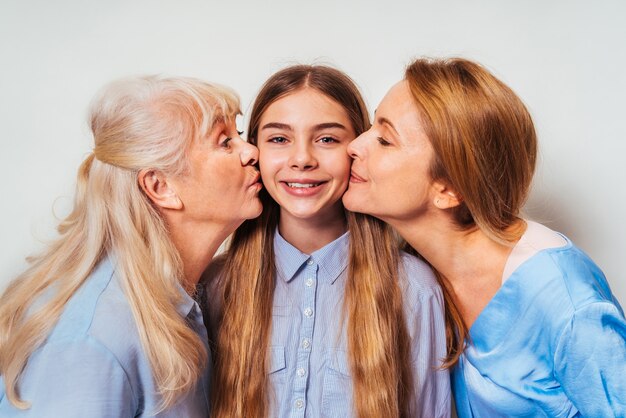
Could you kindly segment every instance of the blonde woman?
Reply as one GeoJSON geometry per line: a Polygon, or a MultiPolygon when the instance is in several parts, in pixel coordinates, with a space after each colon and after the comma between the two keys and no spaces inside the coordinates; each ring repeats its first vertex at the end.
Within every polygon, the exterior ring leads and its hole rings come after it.
{"type": "Polygon", "coordinates": [[[206,331],[199,308],[194,299],[196,283],[222,241],[246,219],[257,217],[262,209],[258,194],[260,186],[256,169],[257,149],[240,139],[234,120],[239,111],[238,97],[229,89],[190,78],[137,77],[118,81],[106,87],[92,105],[90,118],[95,147],[80,167],[73,211],[58,227],[60,237],[41,255],[33,259],[30,268],[10,285],[0,300],[0,417],[208,417],[209,411],[207,396],[210,373],[206,331]]]}
{"type": "Polygon", "coordinates": [[[438,60],[418,59],[407,68],[404,79],[392,87],[379,105],[373,126],[347,147],[353,159],[351,183],[342,201],[351,210],[371,214],[391,224],[436,270],[448,294],[449,362],[454,364],[451,378],[459,417],[626,417],[626,319],[601,270],[588,256],[563,235],[519,215],[531,185],[537,153],[537,140],[532,120],[524,104],[514,92],[479,64],[463,59],[438,60]]]}
{"type": "Polygon", "coordinates": [[[246,222],[235,234],[226,258],[208,273],[210,331],[217,344],[213,416],[219,418],[312,417],[447,417],[450,413],[449,371],[441,367],[445,351],[445,336],[443,295],[430,268],[423,262],[398,250],[398,243],[388,227],[374,218],[347,212],[340,201],[350,177],[350,161],[346,149],[350,142],[370,125],[367,111],[357,88],[348,76],[332,67],[303,65],[288,67],[268,78],[253,104],[248,138],[259,147],[263,189],[264,213],[256,220],[246,222]]]}

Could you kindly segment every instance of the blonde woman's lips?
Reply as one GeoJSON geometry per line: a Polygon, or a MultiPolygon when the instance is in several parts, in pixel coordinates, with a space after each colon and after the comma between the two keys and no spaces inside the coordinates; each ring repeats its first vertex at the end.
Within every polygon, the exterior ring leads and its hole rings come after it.
{"type": "Polygon", "coordinates": [[[358,175],[353,171],[351,171],[350,180],[351,183],[363,183],[367,181],[362,178],[362,177],[358,175]]]}

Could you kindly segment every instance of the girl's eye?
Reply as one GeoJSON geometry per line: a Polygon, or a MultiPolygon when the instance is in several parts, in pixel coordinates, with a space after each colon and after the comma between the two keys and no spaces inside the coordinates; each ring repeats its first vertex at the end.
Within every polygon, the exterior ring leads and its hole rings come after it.
{"type": "Polygon", "coordinates": [[[239,136],[242,136],[244,133],[244,131],[240,131],[238,130],[237,132],[239,136]]]}
{"type": "Polygon", "coordinates": [[[324,137],[320,139],[319,142],[326,144],[329,144],[338,142],[335,138],[331,137],[324,137]]]}
{"type": "Polygon", "coordinates": [[[392,144],[386,140],[382,137],[378,136],[380,137],[377,137],[378,142],[383,146],[388,146],[392,144]]]}
{"type": "Polygon", "coordinates": [[[283,137],[277,136],[278,137],[273,137],[269,139],[269,142],[280,144],[287,142],[287,139],[283,137]]]}

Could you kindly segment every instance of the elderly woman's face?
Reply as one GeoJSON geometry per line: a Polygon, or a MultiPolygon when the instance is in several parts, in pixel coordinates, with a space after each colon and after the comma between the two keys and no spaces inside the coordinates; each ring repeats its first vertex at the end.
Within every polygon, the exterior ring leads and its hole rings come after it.
{"type": "Polygon", "coordinates": [[[433,194],[433,183],[430,178],[429,169],[433,156],[433,148],[424,132],[417,107],[414,103],[407,82],[403,81],[391,88],[378,107],[372,127],[349,144],[348,151],[353,160],[352,171],[349,188],[343,198],[344,206],[350,210],[374,215],[394,225],[423,215],[431,206],[433,194]]]}
{"type": "Polygon", "coordinates": [[[188,171],[179,179],[176,191],[183,204],[189,222],[199,224],[208,222],[229,225],[234,229],[244,220],[254,218],[260,215],[262,208],[258,195],[261,185],[258,172],[254,167],[258,157],[258,149],[240,138],[234,120],[217,124],[206,137],[193,142],[188,152],[188,171]]]}

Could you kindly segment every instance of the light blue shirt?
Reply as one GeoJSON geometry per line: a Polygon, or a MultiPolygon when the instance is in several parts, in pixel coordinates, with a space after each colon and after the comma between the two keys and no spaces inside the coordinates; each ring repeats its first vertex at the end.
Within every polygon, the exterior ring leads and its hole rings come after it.
{"type": "MultiPolygon", "coordinates": [[[[348,357],[346,326],[342,312],[349,254],[349,232],[310,255],[302,253],[282,238],[277,230],[274,242],[278,277],[274,297],[269,373],[273,396],[271,402],[271,417],[354,417],[352,402],[352,383],[348,357]]],[[[411,417],[446,417],[450,416],[451,396],[448,370],[438,369],[446,353],[444,302],[441,290],[430,268],[417,258],[404,254],[402,258],[401,273],[406,321],[411,339],[411,364],[415,390],[411,406],[411,417]]]]}
{"type": "MultiPolygon", "coordinates": [[[[58,322],[46,342],[32,354],[18,384],[19,393],[22,399],[31,403],[31,409],[18,410],[6,399],[4,383],[0,377],[0,416],[4,418],[14,417],[53,418],[84,418],[149,417],[155,411],[160,400],[155,388],[148,359],[143,350],[130,307],[109,259],[105,258],[68,302],[58,322]]],[[[171,417],[207,418],[209,412],[207,399],[209,378],[207,369],[193,391],[183,396],[175,406],[157,415],[162,418],[171,417]]],[[[183,301],[177,309],[203,341],[208,341],[199,306],[181,287],[183,301]]]]}
{"type": "Polygon", "coordinates": [[[626,322],[622,309],[613,295],[602,272],[589,257],[567,240],[565,247],[542,250],[519,266],[505,282],[471,327],[469,344],[453,373],[453,387],[459,417],[626,417],[626,322]]]}

